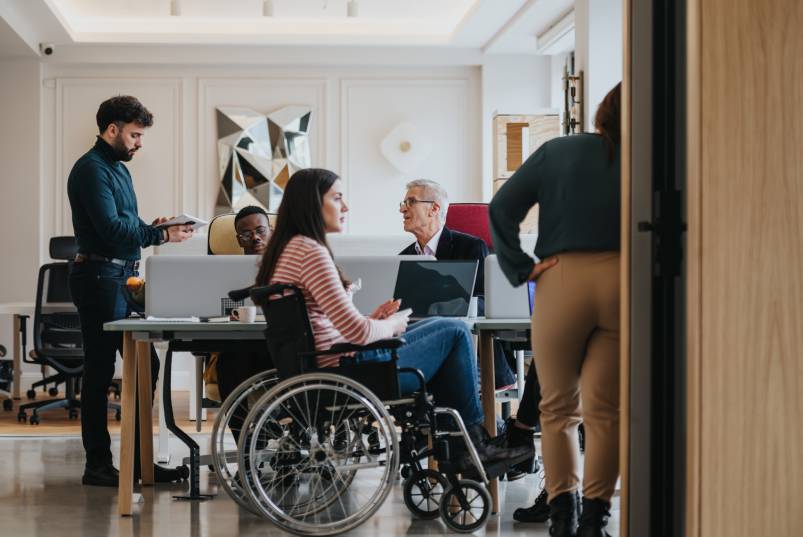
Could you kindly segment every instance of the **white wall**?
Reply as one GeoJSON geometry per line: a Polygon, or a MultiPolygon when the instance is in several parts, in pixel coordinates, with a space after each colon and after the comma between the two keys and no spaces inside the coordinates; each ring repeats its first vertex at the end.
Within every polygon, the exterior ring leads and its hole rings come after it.
{"type": "Polygon", "coordinates": [[[586,130],[593,130],[593,120],[598,104],[615,84],[621,81],[622,75],[623,46],[622,23],[622,0],[575,0],[575,32],[576,38],[575,69],[585,71],[585,116],[586,130]]]}
{"type": "Polygon", "coordinates": [[[0,243],[2,247],[0,259],[0,302],[21,301],[30,302],[34,299],[36,278],[40,257],[40,223],[39,219],[40,185],[40,138],[40,66],[38,61],[28,60],[1,60],[0,65],[0,115],[3,119],[3,135],[0,148],[0,243]]]}
{"type": "Polygon", "coordinates": [[[550,70],[550,57],[529,55],[488,55],[482,65],[482,111],[483,165],[482,194],[485,201],[490,200],[492,194],[493,178],[493,163],[492,122],[494,114],[532,114],[544,112],[551,109],[550,70]]]}
{"type": "Polygon", "coordinates": [[[327,167],[342,174],[350,204],[349,233],[386,234],[399,232],[400,222],[397,210],[405,182],[422,175],[442,182],[457,202],[481,200],[481,136],[479,68],[473,67],[421,68],[302,68],[167,66],[134,66],[126,68],[92,65],[46,65],[43,74],[45,87],[42,102],[44,132],[48,132],[42,148],[46,194],[41,200],[46,220],[43,234],[72,232],[65,186],[71,165],[95,141],[94,113],[102,99],[121,92],[136,95],[155,113],[155,125],[147,131],[143,149],[130,163],[142,217],[147,221],[159,215],[188,211],[201,217],[211,217],[219,185],[217,160],[215,106],[246,106],[265,113],[290,104],[305,104],[313,109],[311,144],[313,166],[327,167]],[[398,173],[379,153],[379,141],[400,121],[410,121],[431,133],[433,146],[427,158],[413,174],[398,173]]]}

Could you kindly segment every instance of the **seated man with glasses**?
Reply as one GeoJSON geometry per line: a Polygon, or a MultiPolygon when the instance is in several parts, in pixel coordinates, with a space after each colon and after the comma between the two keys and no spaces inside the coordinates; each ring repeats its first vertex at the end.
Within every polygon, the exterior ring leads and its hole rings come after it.
{"type": "MultiPolygon", "coordinates": [[[[449,203],[447,192],[438,182],[424,179],[410,181],[406,186],[407,191],[403,200],[400,204],[400,211],[403,217],[404,230],[414,235],[416,241],[403,250],[399,255],[433,255],[439,260],[478,260],[478,266],[473,295],[478,299],[477,315],[484,316],[484,261],[489,251],[483,239],[447,228],[445,224],[449,203]]],[[[494,356],[495,382],[497,389],[509,387],[515,384],[515,377],[511,368],[512,353],[506,351],[503,342],[494,338],[494,356]]],[[[527,473],[515,468],[507,473],[508,480],[516,480],[524,477],[527,473]]],[[[528,461],[516,467],[528,467],[532,464],[528,461]]]]}
{"type": "Polygon", "coordinates": [[[449,204],[447,192],[438,182],[424,179],[412,181],[406,185],[407,191],[404,199],[400,204],[404,230],[414,235],[416,241],[403,250],[399,255],[433,255],[439,260],[478,260],[478,266],[473,295],[478,298],[478,315],[484,315],[484,260],[488,253],[488,249],[484,241],[478,237],[445,228],[445,222],[449,204]]]}
{"type": "MultiPolygon", "coordinates": [[[[222,400],[226,399],[240,383],[252,376],[273,367],[272,361],[268,355],[266,350],[256,353],[239,353],[225,352],[219,353],[216,363],[218,386],[222,400]]],[[[256,206],[248,206],[241,209],[235,217],[235,229],[238,242],[243,249],[245,255],[263,255],[271,232],[270,224],[267,213],[263,208],[256,206]]],[[[238,417],[233,416],[230,420],[235,438],[239,437],[238,417]]],[[[246,412],[241,412],[243,418],[246,412]]]]}
{"type": "Polygon", "coordinates": [[[235,225],[236,235],[239,245],[243,248],[245,255],[263,255],[267,242],[271,232],[270,224],[267,213],[263,208],[255,206],[248,206],[241,209],[235,217],[235,225]]]}

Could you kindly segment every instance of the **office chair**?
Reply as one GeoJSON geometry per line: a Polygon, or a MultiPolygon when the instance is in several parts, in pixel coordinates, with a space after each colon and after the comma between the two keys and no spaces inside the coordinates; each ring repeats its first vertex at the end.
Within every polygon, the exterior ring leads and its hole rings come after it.
{"type": "Polygon", "coordinates": [[[208,228],[208,255],[243,255],[243,250],[237,241],[236,234],[236,229],[234,224],[236,213],[228,213],[215,216],[210,222],[208,228]]]}
{"type": "Polygon", "coordinates": [[[3,403],[3,410],[8,411],[12,410],[13,406],[13,399],[10,391],[13,380],[13,362],[10,360],[5,358],[7,354],[6,347],[0,344],[0,396],[4,396],[3,403]]]}
{"type": "Polygon", "coordinates": [[[488,203],[451,203],[448,210],[445,225],[447,228],[472,235],[481,239],[485,242],[488,248],[489,252],[493,253],[493,245],[489,226],[488,203]]]}
{"type": "MultiPolygon", "coordinates": [[[[41,266],[38,274],[33,326],[33,340],[34,348],[27,357],[23,355],[23,361],[54,369],[57,374],[48,378],[57,379],[66,385],[64,398],[30,403],[20,405],[17,417],[21,423],[27,418],[26,410],[33,410],[28,423],[35,425],[39,423],[39,412],[55,408],[66,408],[70,419],[77,419],[80,402],[77,398],[80,380],[83,372],[83,346],[78,313],[73,303],[69,288],[69,270],[76,251],[75,237],[53,237],[50,242],[50,257],[59,261],[41,266]]],[[[116,411],[116,419],[120,420],[120,408],[118,404],[110,403],[109,408],[116,411]]]]}

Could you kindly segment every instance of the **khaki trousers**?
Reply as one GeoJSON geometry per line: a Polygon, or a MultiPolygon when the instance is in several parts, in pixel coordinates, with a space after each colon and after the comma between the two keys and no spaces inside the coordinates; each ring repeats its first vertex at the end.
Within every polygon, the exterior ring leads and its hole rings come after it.
{"type": "Polygon", "coordinates": [[[585,497],[609,501],[613,495],[619,472],[619,291],[620,269],[618,252],[559,253],[557,265],[549,269],[538,279],[532,323],[532,344],[542,397],[540,404],[543,454],[549,502],[560,494],[577,490],[579,479],[579,449],[577,428],[582,419],[585,429],[585,457],[583,491],[585,497]]]}

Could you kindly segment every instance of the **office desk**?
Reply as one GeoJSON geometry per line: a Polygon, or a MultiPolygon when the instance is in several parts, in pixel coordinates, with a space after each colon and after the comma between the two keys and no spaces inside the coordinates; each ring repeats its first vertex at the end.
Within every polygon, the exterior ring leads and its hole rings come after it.
{"type": "MultiPolygon", "coordinates": [[[[118,512],[121,516],[132,515],[135,410],[133,405],[138,404],[140,416],[140,459],[143,485],[153,485],[153,445],[151,420],[144,417],[151,416],[152,406],[150,361],[150,342],[157,341],[177,342],[181,345],[190,345],[220,348],[221,342],[252,342],[258,345],[264,340],[265,323],[214,323],[159,321],[151,321],[135,319],[126,319],[104,324],[104,330],[123,332],[123,366],[121,402],[122,410],[120,462],[120,474],[118,492],[118,512]]],[[[165,363],[165,382],[169,374],[169,365],[165,363]]],[[[169,381],[164,383],[164,391],[170,391],[169,381]]]]}
{"type": "MultiPolygon", "coordinates": [[[[530,319],[494,319],[476,318],[473,323],[473,330],[479,338],[478,359],[480,369],[481,383],[480,387],[486,430],[494,436],[496,431],[496,405],[493,336],[502,332],[520,332],[525,333],[530,330],[530,319]]],[[[498,479],[492,479],[489,483],[489,491],[492,497],[492,513],[499,513],[498,479]]]]}
{"type": "MultiPolygon", "coordinates": [[[[150,342],[157,341],[180,342],[181,350],[186,350],[184,346],[202,345],[217,346],[219,342],[248,340],[259,343],[264,337],[265,322],[246,324],[234,322],[230,323],[170,322],[127,319],[104,324],[104,330],[123,332],[123,357],[121,445],[118,511],[120,515],[131,515],[132,511],[134,436],[134,404],[138,401],[141,416],[150,416],[152,405],[151,395],[150,342]]],[[[479,338],[478,360],[482,377],[481,390],[486,429],[492,433],[496,431],[495,379],[493,363],[493,336],[501,332],[528,332],[531,322],[527,319],[490,319],[478,318],[466,321],[479,338]]],[[[150,420],[142,419],[140,423],[140,455],[143,485],[153,485],[153,452],[152,429],[150,420]]],[[[494,514],[499,510],[498,483],[496,478],[489,483],[489,491],[492,496],[494,514]]],[[[169,369],[165,363],[165,392],[169,391],[169,369]]],[[[169,396],[163,399],[169,402],[169,396]]]]}

